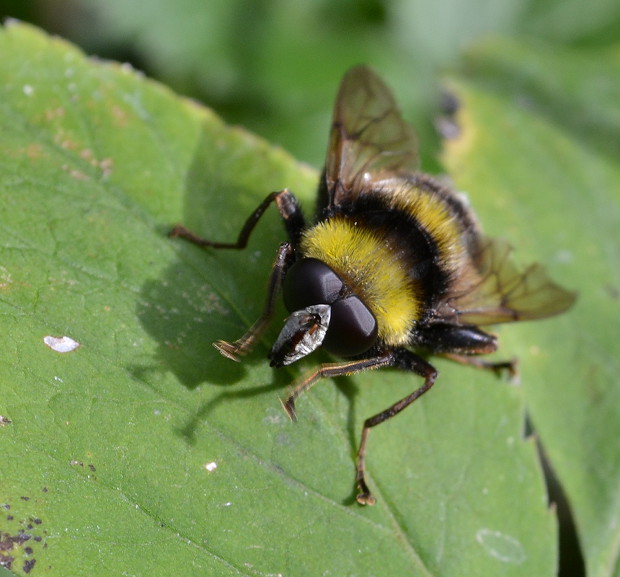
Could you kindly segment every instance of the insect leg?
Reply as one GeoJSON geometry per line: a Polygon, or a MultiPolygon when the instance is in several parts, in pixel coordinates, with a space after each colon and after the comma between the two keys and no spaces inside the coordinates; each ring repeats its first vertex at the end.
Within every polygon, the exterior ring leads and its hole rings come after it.
{"type": "Polygon", "coordinates": [[[365,478],[365,465],[366,447],[370,429],[395,416],[406,408],[432,387],[437,376],[437,372],[434,367],[413,353],[405,349],[398,349],[393,351],[390,366],[413,372],[425,378],[424,383],[410,394],[383,411],[365,420],[357,457],[357,467],[356,482],[358,490],[357,501],[363,505],[373,505],[376,501],[368,487],[365,478]]]}
{"type": "Polygon", "coordinates": [[[517,365],[519,360],[515,358],[511,360],[495,362],[489,361],[476,357],[452,353],[441,353],[440,356],[461,364],[471,366],[482,369],[493,371],[496,375],[500,376],[503,371],[507,371],[511,380],[518,380],[519,376],[517,365]]]}
{"type": "Polygon", "coordinates": [[[330,363],[321,365],[313,371],[302,377],[300,381],[296,383],[286,400],[282,402],[283,407],[292,421],[297,421],[295,406],[295,402],[298,397],[312,387],[319,379],[340,376],[346,376],[367,370],[380,368],[384,366],[389,366],[392,361],[392,352],[387,352],[378,356],[366,359],[354,360],[342,363],[330,363]]]}
{"type": "Polygon", "coordinates": [[[391,349],[371,358],[352,360],[344,363],[324,364],[305,376],[295,386],[286,400],[281,403],[292,421],[296,420],[295,402],[298,397],[309,389],[321,378],[355,374],[367,370],[390,366],[415,373],[425,378],[424,384],[409,395],[383,411],[365,420],[357,456],[356,475],[356,482],[359,492],[357,499],[359,503],[371,505],[375,503],[375,499],[372,495],[365,480],[365,458],[368,435],[371,428],[391,418],[403,410],[431,388],[435,381],[437,373],[434,367],[407,349],[391,349]]]}
{"type": "Polygon", "coordinates": [[[231,249],[240,250],[246,247],[250,236],[258,222],[269,206],[275,201],[285,226],[290,242],[284,243],[279,247],[273,266],[269,282],[267,299],[265,307],[260,317],[242,337],[233,343],[221,340],[214,343],[215,348],[223,355],[233,360],[238,360],[238,356],[247,354],[264,331],[272,317],[276,301],[285,272],[292,262],[295,248],[298,244],[305,225],[305,221],[296,197],[287,189],[273,192],[266,197],[247,219],[238,236],[236,242],[229,243],[212,241],[198,236],[181,225],[177,225],[168,235],[173,238],[179,237],[199,246],[220,249],[231,249]]]}
{"type": "Polygon", "coordinates": [[[274,310],[277,297],[279,293],[284,274],[292,262],[294,255],[294,251],[292,245],[287,242],[281,244],[276,255],[269,280],[267,299],[263,312],[259,318],[241,338],[231,343],[223,340],[219,340],[213,343],[215,348],[224,356],[232,360],[238,361],[238,356],[247,354],[253,347],[256,341],[262,334],[268,325],[273,315],[274,310]]]}
{"type": "Polygon", "coordinates": [[[497,337],[475,326],[467,325],[459,326],[447,324],[436,324],[421,331],[421,345],[439,355],[458,363],[494,371],[498,376],[504,371],[508,372],[511,380],[516,380],[518,376],[517,369],[517,360],[495,362],[482,359],[478,355],[491,353],[497,350],[497,337]]]}
{"type": "Polygon", "coordinates": [[[169,233],[170,238],[182,238],[198,246],[220,249],[233,249],[240,250],[246,247],[250,236],[257,223],[274,200],[277,205],[292,243],[296,246],[306,223],[296,198],[288,189],[279,191],[273,192],[267,196],[247,219],[238,236],[237,241],[229,243],[212,241],[199,236],[180,225],[175,226],[169,233]]]}

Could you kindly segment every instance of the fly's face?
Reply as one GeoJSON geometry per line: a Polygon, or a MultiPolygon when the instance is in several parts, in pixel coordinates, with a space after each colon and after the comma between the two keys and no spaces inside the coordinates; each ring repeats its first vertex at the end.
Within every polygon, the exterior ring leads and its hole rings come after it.
{"type": "Polygon", "coordinates": [[[283,296],[286,307],[292,314],[285,320],[285,325],[272,349],[270,356],[272,366],[281,366],[291,364],[322,346],[331,353],[339,356],[350,357],[360,355],[370,350],[377,340],[377,321],[371,312],[358,296],[350,293],[342,279],[328,266],[322,261],[311,258],[305,258],[294,263],[287,272],[283,285],[283,296]]]}

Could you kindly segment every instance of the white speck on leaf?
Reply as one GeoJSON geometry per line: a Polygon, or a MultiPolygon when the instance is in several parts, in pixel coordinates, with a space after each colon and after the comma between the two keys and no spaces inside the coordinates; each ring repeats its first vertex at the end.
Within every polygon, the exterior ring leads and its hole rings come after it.
{"type": "Polygon", "coordinates": [[[45,336],[43,340],[48,347],[56,352],[60,353],[64,353],[71,352],[79,347],[80,343],[71,338],[66,336],[60,337],[49,336],[45,336]]]}
{"type": "Polygon", "coordinates": [[[209,472],[213,472],[217,467],[217,463],[215,462],[210,462],[205,465],[205,469],[209,472]]]}
{"type": "Polygon", "coordinates": [[[485,550],[489,555],[503,562],[518,565],[522,564],[526,558],[526,554],[521,543],[515,538],[495,530],[484,528],[476,532],[476,540],[485,550]]]}

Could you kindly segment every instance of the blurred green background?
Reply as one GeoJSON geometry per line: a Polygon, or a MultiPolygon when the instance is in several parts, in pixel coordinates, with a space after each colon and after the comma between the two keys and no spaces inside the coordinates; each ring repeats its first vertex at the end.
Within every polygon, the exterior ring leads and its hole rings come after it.
{"type": "Polygon", "coordinates": [[[316,166],[322,165],[334,89],[346,68],[364,62],[377,68],[393,88],[407,118],[414,123],[422,139],[423,166],[432,173],[436,168],[435,160],[439,145],[432,126],[441,105],[438,75],[461,67],[462,53],[478,40],[491,36],[513,37],[544,42],[547,46],[587,48],[604,46],[618,40],[620,28],[620,10],[615,0],[595,0],[586,4],[580,0],[308,0],[299,3],[282,0],[153,0],[149,1],[97,0],[4,0],[0,15],[26,20],[76,43],[89,54],[130,63],[179,92],[212,106],[228,123],[243,125],[293,153],[297,158],[316,166]]]}
{"type": "MultiPolygon", "coordinates": [[[[281,0],[152,0],[148,2],[117,0],[40,0],[36,1],[4,0],[0,6],[0,16],[25,20],[79,44],[89,55],[130,63],[178,92],[205,103],[231,124],[242,125],[315,167],[322,165],[332,104],[338,82],[347,67],[363,62],[374,66],[392,88],[407,117],[416,127],[421,139],[422,167],[429,172],[442,171],[439,162],[440,141],[434,123],[445,107],[441,79],[453,73],[478,73],[468,69],[467,52],[488,37],[513,38],[541,48],[547,56],[557,51],[573,50],[577,61],[601,49],[620,45],[620,3],[616,0],[595,0],[587,4],[580,0],[307,0],[299,3],[281,0]]],[[[583,575],[581,560],[563,557],[563,575],[583,575]]],[[[516,95],[526,79],[505,75],[516,95]]],[[[587,125],[588,119],[575,116],[567,120],[567,126],[587,125]]],[[[570,114],[571,110],[552,110],[549,114],[570,114]]],[[[576,552],[575,541],[569,541],[568,551],[576,552]]],[[[618,152],[618,142],[607,150],[618,152]]],[[[576,83],[580,67],[573,68],[576,83]]]]}

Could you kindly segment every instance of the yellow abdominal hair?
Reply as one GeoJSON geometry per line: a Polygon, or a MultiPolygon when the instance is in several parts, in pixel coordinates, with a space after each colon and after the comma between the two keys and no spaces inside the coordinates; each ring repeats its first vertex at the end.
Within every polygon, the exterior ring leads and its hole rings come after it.
{"type": "Polygon", "coordinates": [[[342,218],[334,218],[322,222],[304,232],[301,245],[304,256],[319,259],[332,268],[370,310],[376,318],[378,326],[378,337],[388,346],[405,345],[410,338],[409,331],[421,313],[421,305],[416,288],[398,256],[398,247],[388,245],[386,240],[370,229],[358,225],[355,221],[342,218]]]}

